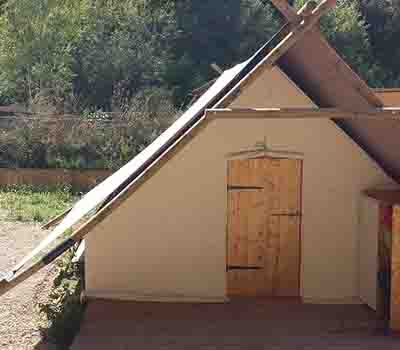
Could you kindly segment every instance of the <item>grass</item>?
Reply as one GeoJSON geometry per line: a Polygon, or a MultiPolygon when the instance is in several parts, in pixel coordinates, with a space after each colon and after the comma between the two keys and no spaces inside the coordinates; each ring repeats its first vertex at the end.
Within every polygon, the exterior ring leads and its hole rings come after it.
{"type": "Polygon", "coordinates": [[[14,221],[20,221],[27,222],[31,221],[38,222],[44,222],[59,214],[72,205],[76,198],[70,186],[51,186],[13,185],[11,186],[4,186],[0,187],[0,209],[6,210],[6,219],[14,221]]]}

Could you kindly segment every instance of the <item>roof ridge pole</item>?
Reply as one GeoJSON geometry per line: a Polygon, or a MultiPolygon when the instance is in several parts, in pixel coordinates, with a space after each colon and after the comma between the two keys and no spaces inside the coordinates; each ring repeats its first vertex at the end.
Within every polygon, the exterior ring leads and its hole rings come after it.
{"type": "Polygon", "coordinates": [[[298,22],[301,18],[294,9],[288,2],[287,0],[270,0],[273,4],[278,10],[287,20],[289,22],[298,22]]]}

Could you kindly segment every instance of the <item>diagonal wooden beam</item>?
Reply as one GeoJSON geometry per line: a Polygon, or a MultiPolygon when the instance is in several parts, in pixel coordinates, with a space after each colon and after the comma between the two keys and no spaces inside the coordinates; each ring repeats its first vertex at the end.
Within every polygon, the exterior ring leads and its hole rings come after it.
{"type": "Polygon", "coordinates": [[[286,19],[290,22],[298,22],[301,18],[294,9],[288,2],[287,0],[270,0],[273,4],[286,19]]]}
{"type": "MultiPolygon", "coordinates": [[[[335,63],[335,69],[341,72],[342,77],[350,82],[358,81],[359,87],[358,85],[359,92],[363,97],[377,106],[383,106],[382,101],[378,98],[364,81],[340,58],[335,50],[329,44],[324,36],[320,32],[318,28],[314,28],[319,41],[331,55],[338,57],[335,63]]],[[[312,11],[312,7],[315,6],[315,2],[311,1],[307,2],[300,10],[296,12],[296,9],[289,5],[288,0],[270,0],[286,19],[291,24],[298,22],[300,18],[308,16],[312,11]]]]}
{"type": "Polygon", "coordinates": [[[322,0],[311,12],[308,16],[304,17],[302,21],[293,27],[289,33],[252,69],[229,93],[229,95],[222,103],[226,106],[235,99],[242,89],[251,83],[261,74],[265,71],[270,69],[275,65],[279,58],[283,55],[305,35],[309,31],[310,31],[323,15],[336,5],[337,0],[322,0]]]}
{"type": "Polygon", "coordinates": [[[61,221],[72,209],[72,207],[70,207],[60,214],[52,218],[47,222],[41,226],[41,229],[46,229],[50,228],[50,227],[55,225],[61,221]]]}

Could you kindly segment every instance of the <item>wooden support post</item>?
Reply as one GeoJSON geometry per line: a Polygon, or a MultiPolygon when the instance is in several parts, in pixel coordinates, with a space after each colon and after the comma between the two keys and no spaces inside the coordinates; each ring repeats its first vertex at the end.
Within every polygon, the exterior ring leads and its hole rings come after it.
{"type": "Polygon", "coordinates": [[[60,214],[54,217],[50,220],[41,226],[41,229],[47,229],[56,224],[60,222],[63,218],[67,216],[67,214],[72,210],[72,206],[71,208],[69,208],[60,214]]]}
{"type": "Polygon", "coordinates": [[[391,313],[390,326],[391,330],[395,333],[400,333],[400,206],[396,204],[393,208],[392,241],[392,261],[391,268],[392,272],[391,281],[391,313]]]}

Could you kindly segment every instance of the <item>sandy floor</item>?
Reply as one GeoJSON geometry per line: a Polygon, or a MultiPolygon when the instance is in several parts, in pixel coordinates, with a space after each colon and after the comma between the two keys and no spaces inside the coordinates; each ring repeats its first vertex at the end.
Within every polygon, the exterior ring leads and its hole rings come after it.
{"type": "MultiPolygon", "coordinates": [[[[34,349],[39,342],[41,337],[38,327],[38,312],[34,309],[39,302],[44,302],[47,298],[55,268],[47,267],[24,282],[13,290],[0,297],[0,350],[15,350],[34,349]]],[[[0,273],[6,272],[26,254],[38,244],[49,232],[40,229],[39,225],[25,223],[9,222],[4,220],[2,215],[0,221],[0,273]]]]}

